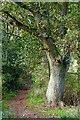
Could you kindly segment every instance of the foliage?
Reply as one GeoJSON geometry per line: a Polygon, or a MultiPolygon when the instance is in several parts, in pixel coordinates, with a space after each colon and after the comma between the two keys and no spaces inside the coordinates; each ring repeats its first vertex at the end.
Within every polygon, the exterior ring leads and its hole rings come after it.
{"type": "Polygon", "coordinates": [[[8,110],[9,105],[8,104],[6,100],[4,100],[6,101],[2,100],[2,111],[7,110],[8,110]]]}
{"type": "Polygon", "coordinates": [[[75,119],[79,119],[79,111],[76,109],[66,108],[68,109],[64,108],[63,110],[55,110],[47,109],[49,110],[44,109],[45,111],[46,112],[42,111],[42,113],[46,114],[50,114],[56,116],[58,116],[60,118],[68,118],[73,119],[71,118],[75,119]]]}
{"type": "Polygon", "coordinates": [[[44,97],[43,100],[41,96],[39,97],[29,99],[31,98],[28,99],[28,104],[31,108],[32,110],[32,105],[34,105],[43,104],[45,99],[44,97]]]}
{"type": "MultiPolygon", "coordinates": [[[[30,3],[26,2],[25,4],[26,8],[22,5],[24,5],[24,3],[20,5],[20,3],[16,3],[12,2],[11,3],[7,2],[5,4],[5,2],[1,5],[4,6],[4,9],[2,13],[5,17],[7,13],[5,11],[9,12],[13,17],[9,16],[8,19],[10,21],[12,20],[10,19],[16,18],[22,25],[22,26],[26,25],[27,27],[25,28],[29,28],[29,31],[27,32],[31,31],[33,35],[36,31],[35,37],[37,33],[39,38],[40,31],[44,32],[43,30],[45,26],[45,29],[48,35],[51,35],[54,40],[56,46],[58,51],[62,56],[66,55],[66,54],[68,50],[70,44],[70,51],[74,51],[77,52],[77,50],[75,44],[77,45],[78,31],[78,20],[77,18],[79,17],[78,8],[78,3],[64,3],[56,2],[58,3],[50,2],[52,3],[43,2],[45,3],[41,2],[40,3],[38,2],[30,3]],[[37,14],[36,7],[38,11],[38,7],[39,9],[40,15],[37,19],[35,14],[37,14]],[[33,33],[31,30],[34,28],[33,33]],[[40,25],[40,26],[40,30],[39,27],[39,26],[40,25]],[[14,6],[16,7],[13,7],[14,6]],[[31,9],[28,9],[29,8],[31,9]]],[[[20,28],[21,29],[19,25],[20,25],[17,21],[17,24],[14,19],[14,21],[12,24],[10,25],[14,25],[14,22],[16,23],[16,26],[20,28]]],[[[22,29],[24,29],[26,31],[28,30],[23,28],[22,29]]],[[[3,7],[2,8],[3,10],[3,7]]]]}
{"type": "Polygon", "coordinates": [[[40,65],[37,65],[37,68],[35,68],[33,73],[32,76],[33,74],[32,78],[33,84],[30,90],[27,94],[28,95],[28,99],[29,101],[27,102],[31,103],[31,102],[35,104],[40,104],[42,101],[42,104],[45,100],[45,95],[47,88],[47,86],[49,78],[48,76],[49,76],[48,70],[48,66],[47,62],[44,68],[43,65],[44,63],[40,65]]]}
{"type": "Polygon", "coordinates": [[[12,119],[16,117],[13,115],[12,114],[12,109],[10,107],[9,110],[2,112],[2,116],[3,120],[5,118],[12,119]]]}
{"type": "MultiPolygon", "coordinates": [[[[77,54],[78,42],[77,43],[78,35],[78,19],[77,19],[79,15],[78,10],[78,3],[59,3],[61,2],[53,3],[46,3],[48,2],[41,3],[43,2],[37,3],[39,2],[30,3],[26,2],[24,7],[19,6],[20,3],[13,2],[9,3],[10,2],[5,2],[1,5],[4,7],[4,11],[2,8],[2,15],[5,17],[6,21],[5,25],[10,24],[11,25],[8,25],[8,30],[7,30],[7,26],[3,28],[7,31],[5,32],[10,32],[10,37],[4,37],[7,35],[3,35],[2,39],[3,45],[3,59],[2,63],[3,67],[3,74],[4,72],[3,79],[3,85],[5,85],[5,90],[7,85],[8,89],[12,89],[14,90],[18,88],[19,89],[20,88],[19,83],[20,77],[26,79],[27,77],[33,80],[33,86],[28,94],[28,98],[32,97],[33,104],[34,102],[35,104],[39,97],[40,101],[41,99],[40,104],[42,101],[42,97],[44,100],[45,96],[45,93],[47,89],[48,77],[47,78],[48,73],[48,69],[49,68],[45,67],[45,71],[41,66],[40,68],[42,53],[42,51],[40,51],[43,47],[41,42],[39,38],[43,41],[42,42],[48,38],[52,38],[53,45],[57,46],[55,47],[59,54],[61,59],[65,59],[63,58],[68,56],[66,55],[71,52],[72,53],[76,52],[75,53],[77,54]],[[39,7],[38,16],[40,11],[40,16],[36,18],[36,16],[39,7]],[[15,28],[14,29],[12,33],[12,28],[16,26],[19,29],[15,28]],[[30,9],[27,10],[24,8],[25,6],[30,9]],[[63,9],[65,9],[64,5],[67,5],[65,10],[63,9]],[[14,37],[15,33],[18,36],[14,37]],[[44,36],[43,32],[44,34],[46,30],[46,34],[44,36]],[[15,83],[17,86],[14,86],[15,83]],[[28,75],[30,75],[30,78],[29,77],[28,75]],[[40,22],[39,20],[40,17],[40,22]]],[[[77,97],[78,99],[77,94],[78,88],[76,87],[78,83],[77,82],[77,76],[71,75],[67,75],[65,92],[64,96],[64,100],[66,100],[66,102],[70,99],[71,99],[71,94],[73,94],[72,96],[75,96],[75,104],[77,97]],[[66,97],[67,94],[70,97],[66,97]],[[69,93],[69,89],[71,90],[69,93]],[[74,82],[74,83],[71,82],[75,81],[74,82]],[[71,86],[68,85],[72,84],[71,85],[71,86]]],[[[72,104],[70,100],[70,104],[72,104]]],[[[30,98],[29,100],[31,103],[30,98]]],[[[55,50],[51,51],[54,52],[54,51],[55,50]]]]}
{"type": "Polygon", "coordinates": [[[15,92],[12,92],[8,93],[4,95],[3,94],[3,99],[6,100],[10,99],[16,96],[18,94],[15,92]]]}
{"type": "MultiPolygon", "coordinates": [[[[35,66],[41,62],[39,61],[41,56],[43,55],[41,54],[43,53],[39,52],[39,47],[42,46],[38,43],[40,43],[39,39],[38,39],[34,37],[32,42],[32,37],[29,35],[25,32],[21,31],[20,34],[21,37],[19,38],[15,36],[11,35],[12,36],[6,36],[5,31],[7,30],[5,29],[4,31],[4,27],[2,27],[3,29],[2,41],[3,45],[3,50],[2,54],[3,56],[2,60],[3,74],[3,92],[5,88],[9,90],[15,90],[20,89],[22,88],[24,84],[20,81],[23,81],[19,78],[27,79],[31,79],[32,76],[30,72],[34,70],[34,67],[37,67],[35,66]],[[37,39],[37,42],[34,40],[37,39]],[[33,51],[35,51],[34,53],[33,55],[33,51]],[[26,36],[28,35],[28,37],[26,36]]],[[[16,27],[15,29],[14,33],[16,31],[16,27]]],[[[4,23],[3,25],[5,25],[4,23]]]]}
{"type": "Polygon", "coordinates": [[[2,66],[3,70],[2,68],[3,72],[2,70],[3,76],[2,74],[3,82],[3,88],[4,90],[6,86],[7,90],[15,90],[19,89],[20,86],[22,86],[19,78],[21,73],[22,73],[22,70],[19,66],[18,61],[16,65],[16,60],[18,59],[17,56],[17,48],[14,48],[17,46],[14,46],[14,43],[13,46],[12,47],[12,42],[13,44],[14,42],[12,39],[11,41],[6,37],[3,35],[2,37],[3,49],[2,56],[3,54],[2,58],[3,56],[2,61],[2,66]]]}
{"type": "Polygon", "coordinates": [[[28,116],[28,111],[26,110],[25,109],[24,113],[21,118],[25,118],[25,116],[28,116]]]}
{"type": "Polygon", "coordinates": [[[13,109],[9,108],[9,106],[6,100],[2,100],[2,116],[3,120],[5,118],[15,118],[12,114],[12,110],[13,109]]]}
{"type": "Polygon", "coordinates": [[[6,90],[6,92],[13,90],[13,91],[18,90],[22,88],[23,88],[24,84],[22,83],[22,79],[19,78],[17,81],[14,77],[13,79],[13,75],[12,77],[11,74],[7,73],[7,75],[6,73],[3,79],[3,86],[2,87],[3,91],[3,95],[5,90],[6,90]]]}
{"type": "Polygon", "coordinates": [[[73,104],[71,105],[77,105],[79,100],[78,101],[79,97],[78,95],[79,91],[79,88],[78,83],[79,85],[78,76],[78,75],[74,73],[75,74],[71,74],[67,73],[66,82],[64,96],[64,100],[67,105],[73,104]]]}
{"type": "MultiPolygon", "coordinates": [[[[42,104],[45,100],[45,94],[46,92],[49,79],[48,75],[49,77],[48,68],[48,64],[45,65],[45,67],[43,67],[43,62],[42,64],[37,66],[37,68],[35,68],[33,73],[32,76],[33,85],[28,93],[27,92],[28,97],[28,101],[31,105],[31,103],[35,104],[33,103],[40,104],[38,102],[39,98],[41,102],[42,100],[42,104]],[[37,103],[36,103],[36,99],[37,99],[37,103]]],[[[66,82],[65,85],[65,90],[64,94],[63,99],[66,105],[75,105],[75,106],[77,105],[79,100],[78,101],[79,97],[78,95],[79,91],[78,80],[78,75],[74,73],[74,74],[67,73],[66,81],[64,82],[66,82]]]]}

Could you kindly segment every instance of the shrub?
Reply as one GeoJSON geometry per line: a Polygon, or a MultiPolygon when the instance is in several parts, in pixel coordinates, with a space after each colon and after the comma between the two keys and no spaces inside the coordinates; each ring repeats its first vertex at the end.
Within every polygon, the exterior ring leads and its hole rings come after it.
{"type": "Polygon", "coordinates": [[[10,91],[11,90],[15,90],[20,89],[23,85],[19,77],[20,77],[21,73],[22,73],[22,69],[17,66],[12,66],[4,65],[3,68],[3,78],[2,76],[3,80],[2,78],[3,84],[3,92],[6,87],[8,89],[5,89],[10,91]]]}
{"type": "Polygon", "coordinates": [[[71,74],[67,73],[66,81],[64,94],[63,98],[66,104],[69,105],[77,105],[78,103],[79,95],[78,97],[79,89],[78,83],[79,85],[78,80],[78,75],[76,74],[71,74]]]}

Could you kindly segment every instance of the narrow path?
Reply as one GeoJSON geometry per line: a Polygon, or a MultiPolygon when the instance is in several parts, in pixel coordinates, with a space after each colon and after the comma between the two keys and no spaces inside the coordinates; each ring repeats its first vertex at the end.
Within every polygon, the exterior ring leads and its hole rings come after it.
{"type": "Polygon", "coordinates": [[[18,117],[20,116],[20,118],[23,114],[26,108],[27,102],[26,96],[27,90],[21,90],[17,93],[19,94],[10,100],[8,100],[9,107],[13,109],[12,110],[13,115],[14,115],[18,117]]]}
{"type": "Polygon", "coordinates": [[[27,83],[27,84],[24,88],[24,89],[17,92],[17,96],[16,96],[13,98],[9,100],[8,101],[9,107],[10,107],[12,111],[12,115],[16,116],[16,118],[22,118],[20,117],[24,116],[26,110],[28,113],[28,117],[35,117],[34,114],[29,111],[28,112],[26,105],[27,107],[27,95],[26,94],[30,88],[31,84],[32,83],[27,83]]]}
{"type": "Polygon", "coordinates": [[[15,116],[17,118],[24,118],[22,117],[27,118],[53,118],[53,119],[54,120],[54,118],[58,118],[59,117],[57,117],[53,115],[53,116],[49,114],[40,113],[42,112],[40,111],[46,112],[46,111],[42,109],[46,106],[42,105],[36,105],[35,104],[34,109],[29,109],[27,102],[27,95],[26,95],[28,91],[29,91],[32,84],[32,83],[27,82],[26,86],[24,87],[25,88],[17,92],[17,96],[16,96],[13,98],[9,100],[8,101],[9,106],[11,109],[11,114],[15,116]]]}

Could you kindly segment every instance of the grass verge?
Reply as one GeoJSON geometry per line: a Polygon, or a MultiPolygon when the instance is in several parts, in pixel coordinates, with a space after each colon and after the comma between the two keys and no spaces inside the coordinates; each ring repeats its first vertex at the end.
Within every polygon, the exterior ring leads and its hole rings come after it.
{"type": "MultiPolygon", "coordinates": [[[[61,118],[74,118],[72,119],[76,118],[74,119],[79,119],[79,114],[80,114],[78,110],[76,109],[72,109],[68,108],[66,111],[66,109],[62,110],[55,110],[47,109],[46,112],[42,111],[41,112],[41,113],[54,115],[55,116],[59,116],[61,118]]],[[[45,109],[44,108],[44,110],[45,110],[45,109]]]]}

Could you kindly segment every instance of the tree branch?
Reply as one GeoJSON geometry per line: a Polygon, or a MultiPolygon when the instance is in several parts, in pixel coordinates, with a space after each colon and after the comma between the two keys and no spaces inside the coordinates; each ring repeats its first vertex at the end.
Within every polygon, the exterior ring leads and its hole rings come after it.
{"type": "Polygon", "coordinates": [[[8,21],[1,18],[0,17],[0,21],[2,21],[6,23],[10,24],[8,21]]]}
{"type": "Polygon", "coordinates": [[[62,5],[62,16],[66,15],[68,11],[68,4],[70,3],[66,2],[63,2],[62,5]]]}
{"type": "Polygon", "coordinates": [[[47,45],[48,46],[44,46],[44,47],[48,47],[49,50],[48,50],[51,54],[54,59],[55,57],[55,61],[59,54],[58,52],[55,44],[53,44],[53,39],[49,37],[50,38],[46,38],[45,41],[47,45]]]}
{"type": "MultiPolygon", "coordinates": [[[[30,28],[27,26],[23,24],[14,17],[11,15],[6,11],[1,11],[3,12],[7,14],[7,15],[13,19],[16,24],[17,28],[18,26],[19,28],[24,30],[31,34],[33,33],[33,35],[37,36],[38,37],[37,29],[30,28]],[[34,32],[35,32],[36,33],[34,33],[34,32]]],[[[5,22],[4,19],[3,21],[5,22]]],[[[9,23],[9,22],[8,21],[8,23],[9,23]]]]}
{"type": "Polygon", "coordinates": [[[25,38],[23,37],[18,36],[20,35],[16,35],[12,33],[8,33],[4,31],[6,34],[17,37],[21,38],[25,38]]]}
{"type": "MultiPolygon", "coordinates": [[[[62,8],[61,15],[63,20],[64,20],[64,16],[67,15],[68,9],[68,3],[67,2],[63,2],[62,4],[62,8]]],[[[62,40],[65,35],[66,35],[67,31],[68,28],[66,27],[65,26],[62,22],[61,29],[61,38],[62,40]]]]}
{"type": "Polygon", "coordinates": [[[70,74],[74,74],[78,75],[78,73],[76,72],[66,72],[70,74]]]}
{"type": "Polygon", "coordinates": [[[34,13],[34,11],[33,10],[29,8],[30,7],[21,2],[14,2],[17,4],[21,7],[25,9],[30,11],[30,12],[34,13]]]}

